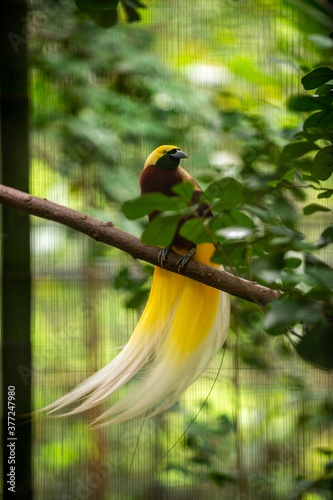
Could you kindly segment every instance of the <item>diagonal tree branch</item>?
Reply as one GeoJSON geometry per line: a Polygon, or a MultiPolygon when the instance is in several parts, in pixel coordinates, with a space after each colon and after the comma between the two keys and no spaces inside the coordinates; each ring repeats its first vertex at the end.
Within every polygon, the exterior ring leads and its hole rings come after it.
{"type": "MultiPolygon", "coordinates": [[[[24,212],[46,219],[56,221],[91,237],[97,241],[102,242],[126,252],[136,259],[140,259],[158,266],[158,256],[160,248],[144,244],[136,237],[114,226],[112,222],[105,222],[83,213],[6,186],[0,184],[0,203],[10,206],[24,212]]],[[[278,298],[281,294],[277,291],[233,275],[229,273],[191,260],[180,274],[233,295],[247,300],[262,306],[278,298]]],[[[164,267],[169,271],[178,273],[177,267],[178,255],[170,251],[164,267]]]]}

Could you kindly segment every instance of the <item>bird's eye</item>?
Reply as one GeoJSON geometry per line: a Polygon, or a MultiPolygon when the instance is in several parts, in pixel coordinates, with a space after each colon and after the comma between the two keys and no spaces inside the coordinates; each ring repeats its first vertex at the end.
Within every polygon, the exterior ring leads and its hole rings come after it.
{"type": "Polygon", "coordinates": [[[165,150],[163,150],[162,153],[165,154],[168,152],[165,150]]]}

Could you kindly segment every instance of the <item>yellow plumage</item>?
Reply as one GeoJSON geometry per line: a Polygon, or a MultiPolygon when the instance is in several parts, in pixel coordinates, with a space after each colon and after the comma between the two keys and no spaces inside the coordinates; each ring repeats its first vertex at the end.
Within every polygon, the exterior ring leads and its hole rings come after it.
{"type": "MultiPolygon", "coordinates": [[[[103,425],[118,422],[122,422],[134,417],[155,415],[167,409],[176,402],[183,391],[204,371],[208,364],[225,341],[229,323],[229,296],[225,293],[175,273],[156,267],[154,273],[149,298],[140,320],[128,342],[122,350],[110,363],[90,377],[72,391],[44,409],[53,412],[74,403],[78,406],[64,414],[68,415],[78,413],[89,409],[103,402],[130,380],[140,371],[141,377],[133,382],[126,395],[98,417],[93,423],[103,425]]],[[[219,267],[209,262],[215,249],[213,244],[206,243],[197,246],[194,260],[211,266],[219,267]]],[[[187,251],[174,246],[175,251],[182,256],[187,251]]]]}

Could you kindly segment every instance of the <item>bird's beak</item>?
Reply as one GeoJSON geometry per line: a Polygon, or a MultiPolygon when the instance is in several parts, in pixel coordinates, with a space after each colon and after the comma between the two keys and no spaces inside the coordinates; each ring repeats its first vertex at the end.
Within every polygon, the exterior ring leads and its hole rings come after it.
{"type": "Polygon", "coordinates": [[[175,158],[188,158],[187,154],[180,150],[178,150],[174,153],[172,153],[169,155],[175,158]]]}

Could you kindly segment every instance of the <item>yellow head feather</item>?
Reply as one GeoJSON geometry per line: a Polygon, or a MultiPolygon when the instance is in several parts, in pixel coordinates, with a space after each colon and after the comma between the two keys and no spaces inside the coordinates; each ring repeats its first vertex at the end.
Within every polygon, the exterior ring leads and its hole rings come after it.
{"type": "Polygon", "coordinates": [[[180,149],[176,146],[172,145],[162,145],[155,149],[148,157],[145,163],[144,168],[145,168],[150,165],[156,165],[157,161],[165,154],[169,151],[173,150],[174,149],[180,149]]]}

